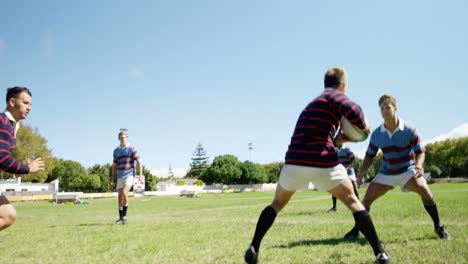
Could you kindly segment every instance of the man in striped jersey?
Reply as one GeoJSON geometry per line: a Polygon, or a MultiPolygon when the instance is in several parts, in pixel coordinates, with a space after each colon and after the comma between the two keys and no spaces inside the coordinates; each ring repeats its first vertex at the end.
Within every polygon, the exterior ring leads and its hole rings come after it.
{"type": "MultiPolygon", "coordinates": [[[[15,159],[12,154],[16,144],[16,134],[20,126],[19,121],[26,118],[31,110],[32,96],[31,92],[25,87],[13,87],[7,89],[6,102],[7,106],[5,111],[0,114],[0,169],[11,174],[28,174],[44,170],[44,162],[39,158],[32,161],[28,160],[26,164],[22,164],[15,159]]],[[[7,198],[0,192],[0,230],[3,230],[13,224],[16,219],[16,211],[7,198]]]]}
{"type": "MultiPolygon", "coordinates": [[[[347,172],[348,175],[351,181],[353,186],[353,190],[357,198],[359,199],[359,194],[357,190],[356,176],[355,173],[353,166],[353,162],[355,158],[354,154],[350,149],[349,147],[342,145],[337,145],[337,150],[339,162],[346,168],[347,172]]],[[[336,207],[337,199],[335,196],[332,196],[333,207],[327,211],[330,212],[334,212],[336,211],[336,207]]]]}
{"type": "Polygon", "coordinates": [[[354,193],[352,185],[345,168],[339,162],[335,146],[342,144],[347,141],[344,134],[340,133],[334,138],[342,116],[346,118],[354,125],[360,128],[369,130],[365,122],[365,118],[360,106],[355,103],[346,96],[347,88],[347,72],[342,68],[330,68],[325,75],[324,81],[325,89],[322,93],[305,107],[299,117],[285,157],[285,164],[281,171],[273,202],[262,211],[258,220],[253,239],[244,256],[246,263],[257,263],[261,240],[272,225],[277,215],[285,206],[296,191],[307,188],[310,181],[321,191],[327,191],[342,201],[352,212],[356,222],[372,247],[379,263],[388,263],[391,258],[384,252],[369,214],[354,193]]]}
{"type": "MultiPolygon", "coordinates": [[[[396,114],[397,108],[397,102],[395,98],[389,95],[382,95],[379,100],[379,106],[384,122],[381,126],[374,130],[371,136],[369,145],[363,163],[362,168],[358,175],[358,184],[362,184],[362,179],[380,149],[383,153],[382,165],[378,173],[368,187],[362,204],[369,210],[372,203],[377,199],[393,188],[398,185],[405,192],[411,191],[417,193],[421,198],[424,206],[433,221],[435,232],[442,239],[451,239],[451,237],[440,220],[435,200],[423,176],[424,174],[423,164],[425,158],[424,149],[420,144],[420,138],[415,128],[405,123],[403,119],[399,118],[396,114]]],[[[358,237],[359,231],[356,225],[352,230],[345,235],[345,239],[354,239],[358,237]]]]}
{"type": "Polygon", "coordinates": [[[115,149],[113,153],[112,178],[112,183],[117,175],[117,183],[116,188],[118,191],[119,218],[115,223],[121,225],[127,223],[128,195],[129,191],[133,185],[135,174],[135,162],[137,163],[139,170],[139,178],[142,179],[143,168],[137,150],[133,147],[129,145],[127,131],[126,129],[121,129],[118,135],[120,146],[115,149]]]}

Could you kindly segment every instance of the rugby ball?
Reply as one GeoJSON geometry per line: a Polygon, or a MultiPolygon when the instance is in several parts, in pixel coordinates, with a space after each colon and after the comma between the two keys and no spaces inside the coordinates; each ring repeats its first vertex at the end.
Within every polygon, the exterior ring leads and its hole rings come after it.
{"type": "MultiPolygon", "coordinates": [[[[353,142],[358,142],[366,140],[368,138],[370,131],[369,129],[361,129],[353,125],[349,120],[344,117],[342,117],[340,123],[341,129],[348,139],[353,142]]],[[[369,127],[369,124],[367,119],[365,119],[365,124],[366,122],[367,127],[369,127]]]]}

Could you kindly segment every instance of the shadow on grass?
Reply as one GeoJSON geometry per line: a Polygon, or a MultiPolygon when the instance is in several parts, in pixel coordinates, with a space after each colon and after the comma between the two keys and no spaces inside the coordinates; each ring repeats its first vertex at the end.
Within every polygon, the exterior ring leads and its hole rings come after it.
{"type": "Polygon", "coordinates": [[[84,224],[78,224],[79,227],[83,227],[96,226],[112,226],[117,224],[111,223],[86,223],[84,224]]]}
{"type": "Polygon", "coordinates": [[[301,246],[305,246],[324,245],[336,245],[346,243],[357,243],[363,245],[367,244],[367,240],[364,238],[360,238],[356,240],[346,240],[342,238],[328,238],[330,239],[312,240],[303,240],[287,243],[289,244],[277,245],[273,247],[276,248],[291,248],[301,246]]]}

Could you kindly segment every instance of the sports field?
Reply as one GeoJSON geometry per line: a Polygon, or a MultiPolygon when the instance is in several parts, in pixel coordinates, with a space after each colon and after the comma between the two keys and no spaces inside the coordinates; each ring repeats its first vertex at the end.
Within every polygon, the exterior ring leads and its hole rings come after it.
{"type": "MultiPolygon", "coordinates": [[[[91,200],[89,205],[57,205],[46,202],[16,203],[18,218],[14,225],[0,233],[0,263],[243,263],[243,253],[251,240],[260,211],[272,200],[273,192],[206,194],[199,198],[169,197],[153,197],[131,198],[129,210],[129,225],[119,226],[113,224],[117,217],[116,199],[103,199],[91,200]]],[[[404,194],[398,190],[390,192],[374,204],[371,211],[378,233],[394,263],[468,263],[468,183],[432,184],[432,190],[436,197],[441,217],[453,237],[451,241],[440,240],[433,231],[432,222],[425,211],[419,198],[414,194],[404,194]]],[[[326,193],[314,191],[297,193],[279,217],[264,239],[260,253],[260,263],[372,263],[374,259],[371,248],[363,238],[354,243],[345,241],[341,238],[353,224],[353,218],[343,204],[339,203],[337,213],[326,213],[331,206],[330,196],[326,193]]]]}

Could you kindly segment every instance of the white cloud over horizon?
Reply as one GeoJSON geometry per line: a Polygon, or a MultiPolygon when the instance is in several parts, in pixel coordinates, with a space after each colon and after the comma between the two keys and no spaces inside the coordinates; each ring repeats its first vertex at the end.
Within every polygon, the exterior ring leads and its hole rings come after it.
{"type": "Polygon", "coordinates": [[[465,123],[461,125],[460,126],[453,129],[447,133],[446,134],[442,134],[434,138],[423,142],[422,144],[425,145],[432,143],[449,139],[456,139],[466,137],[468,137],[468,123],[465,123]]]}

